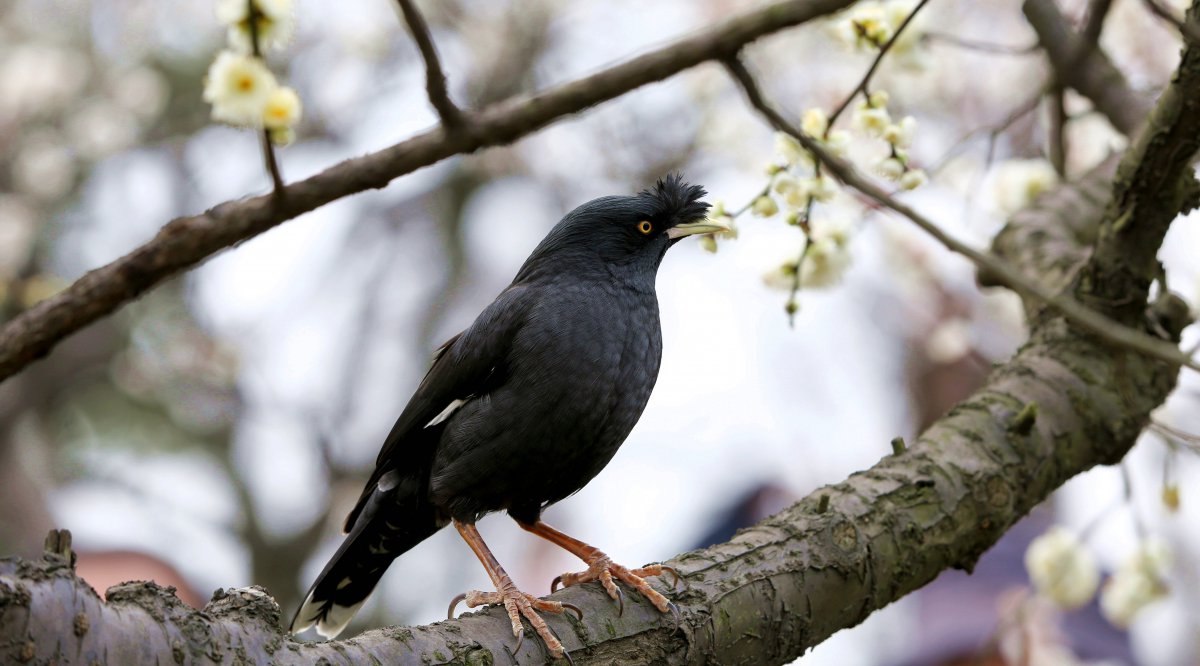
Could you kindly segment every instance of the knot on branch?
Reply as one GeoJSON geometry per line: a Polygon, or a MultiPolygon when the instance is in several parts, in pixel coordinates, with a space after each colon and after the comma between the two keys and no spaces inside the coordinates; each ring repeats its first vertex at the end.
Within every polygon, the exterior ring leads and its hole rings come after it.
{"type": "Polygon", "coordinates": [[[281,609],[278,604],[265,588],[257,585],[243,588],[217,589],[209,603],[204,607],[204,612],[218,618],[230,618],[240,621],[253,620],[272,627],[280,626],[281,609]]]}

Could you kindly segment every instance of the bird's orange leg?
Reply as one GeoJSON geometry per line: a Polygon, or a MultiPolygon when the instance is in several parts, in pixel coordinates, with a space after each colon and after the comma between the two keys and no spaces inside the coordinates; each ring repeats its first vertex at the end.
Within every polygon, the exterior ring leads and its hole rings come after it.
{"type": "Polygon", "coordinates": [[[531,524],[517,521],[522,528],[559,546],[578,557],[588,565],[588,570],[576,573],[565,573],[558,577],[552,585],[552,592],[559,581],[565,587],[595,580],[600,581],[610,597],[620,603],[622,612],[624,607],[623,596],[614,581],[614,577],[636,589],[660,611],[665,613],[672,610],[673,604],[663,595],[652,588],[643,578],[650,576],[658,576],[665,572],[671,573],[678,581],[678,572],[658,563],[635,569],[630,569],[615,563],[604,553],[596,548],[563,533],[539,520],[531,524]]]}
{"type": "MultiPolygon", "coordinates": [[[[487,604],[502,604],[508,613],[514,635],[519,640],[515,650],[519,650],[523,635],[522,615],[527,619],[555,658],[561,658],[566,654],[563,646],[536,611],[562,613],[568,607],[580,613],[577,608],[559,602],[540,599],[519,590],[486,545],[474,524],[453,520],[455,527],[483,565],[496,589],[495,592],[470,591],[461,596],[467,606],[472,608],[487,604]]],[[[451,614],[458,598],[451,605],[451,614]]]]}

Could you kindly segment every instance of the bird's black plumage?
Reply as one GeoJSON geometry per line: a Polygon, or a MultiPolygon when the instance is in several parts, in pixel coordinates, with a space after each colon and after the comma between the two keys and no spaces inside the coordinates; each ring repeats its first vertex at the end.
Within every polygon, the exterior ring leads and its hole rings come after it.
{"type": "Polygon", "coordinates": [[[705,191],[671,175],[636,196],[609,196],[587,202],[566,215],[534,250],[513,281],[471,325],[440,348],[431,367],[385,441],[372,474],[345,526],[348,536],[314,584],[291,626],[295,632],[316,624],[323,636],[337,635],[365,599],[392,560],[454,519],[469,524],[488,512],[504,510],[522,523],[534,524],[543,508],[579,490],[608,463],[643,412],[658,375],[662,345],[654,277],[666,250],[683,235],[699,231],[708,205],[700,201],[705,191]]]}

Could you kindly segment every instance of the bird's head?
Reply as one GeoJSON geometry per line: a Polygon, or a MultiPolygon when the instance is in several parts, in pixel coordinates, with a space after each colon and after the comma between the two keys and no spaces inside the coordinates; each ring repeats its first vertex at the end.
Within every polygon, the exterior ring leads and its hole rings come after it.
{"type": "Polygon", "coordinates": [[[724,224],[705,218],[709,204],[700,200],[706,193],[702,186],[686,184],[679,174],[672,174],[660,180],[652,187],[632,196],[606,196],[589,201],[567,214],[535,249],[518,276],[518,280],[546,270],[561,270],[560,261],[580,269],[603,266],[611,271],[645,274],[652,278],[668,248],[685,236],[729,230],[724,224]]]}

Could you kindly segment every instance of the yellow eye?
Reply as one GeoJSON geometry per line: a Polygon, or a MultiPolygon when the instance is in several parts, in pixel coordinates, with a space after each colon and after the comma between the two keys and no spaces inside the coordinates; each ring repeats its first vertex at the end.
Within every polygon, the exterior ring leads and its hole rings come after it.
{"type": "Polygon", "coordinates": [[[650,234],[653,230],[653,225],[648,221],[642,221],[638,223],[638,231],[644,235],[650,234]]]}

